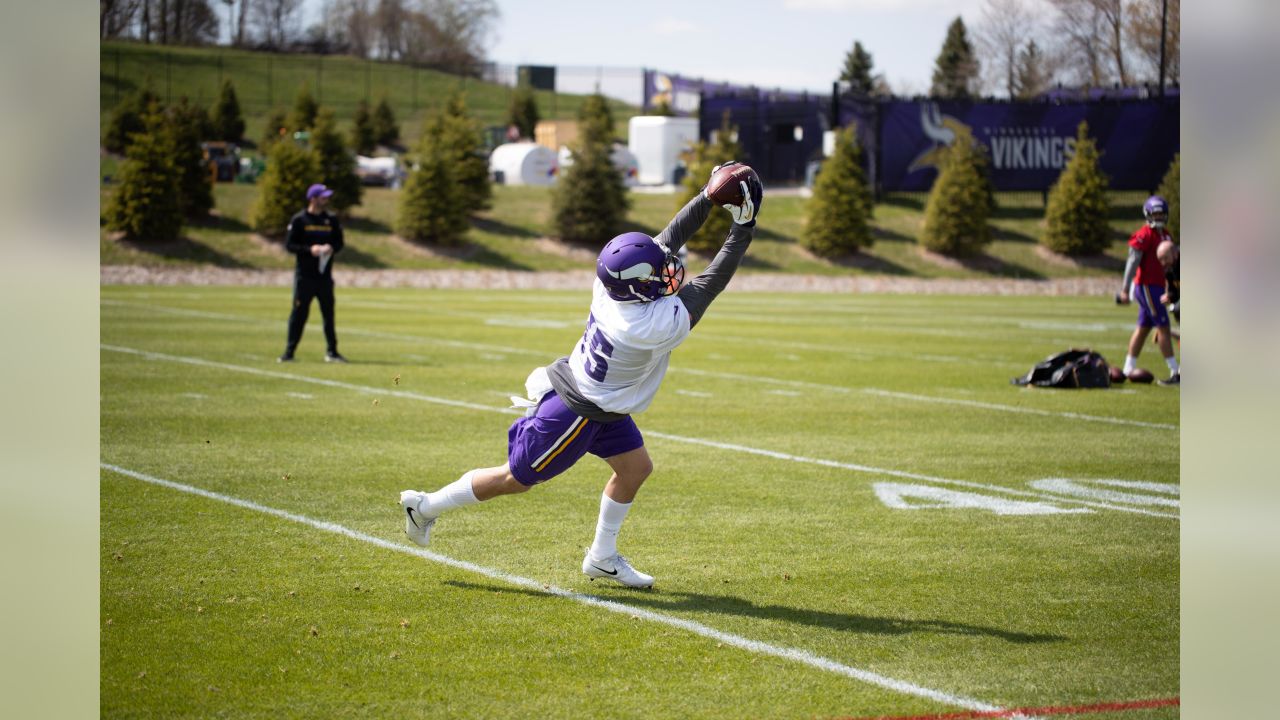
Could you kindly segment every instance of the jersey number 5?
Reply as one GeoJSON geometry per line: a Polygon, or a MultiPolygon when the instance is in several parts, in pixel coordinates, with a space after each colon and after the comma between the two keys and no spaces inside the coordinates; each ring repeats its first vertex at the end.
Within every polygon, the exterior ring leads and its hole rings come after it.
{"type": "Polygon", "coordinates": [[[614,349],[612,345],[595,326],[594,316],[589,316],[588,323],[583,338],[585,360],[584,367],[589,377],[599,382],[603,382],[608,370],[607,358],[611,357],[614,349]]]}

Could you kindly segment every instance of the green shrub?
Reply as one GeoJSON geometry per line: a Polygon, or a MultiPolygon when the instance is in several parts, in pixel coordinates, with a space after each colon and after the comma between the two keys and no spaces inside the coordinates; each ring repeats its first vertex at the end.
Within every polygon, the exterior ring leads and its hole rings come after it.
{"type": "Polygon", "coordinates": [[[107,151],[117,154],[126,154],[133,134],[146,132],[144,117],[149,111],[151,104],[160,102],[158,96],[149,87],[145,87],[126,96],[112,113],[103,140],[103,146],[107,151]]]}
{"type": "Polygon", "coordinates": [[[333,111],[327,108],[321,110],[317,118],[311,137],[311,151],[315,154],[317,163],[320,169],[320,181],[335,192],[330,200],[330,207],[340,214],[353,206],[360,204],[363,189],[356,171],[356,161],[354,156],[347,148],[336,128],[333,111]]]}
{"type": "Polygon", "coordinates": [[[991,230],[987,223],[992,207],[989,179],[985,175],[985,152],[968,131],[961,130],[945,154],[937,177],[928,197],[925,209],[924,227],[920,240],[923,246],[932,251],[954,256],[965,256],[977,254],[991,241],[991,230]]]}
{"type": "Polygon", "coordinates": [[[309,131],[313,126],[319,110],[318,104],[310,92],[309,85],[305,82],[300,86],[295,99],[293,109],[288,119],[288,127],[294,131],[309,131]]]}
{"type": "Polygon", "coordinates": [[[183,220],[179,183],[181,175],[174,158],[176,154],[173,135],[167,131],[158,104],[153,102],[142,118],[142,131],[131,134],[131,141],[118,174],[118,186],[108,202],[105,212],[108,230],[122,231],[129,239],[145,241],[162,241],[176,239],[181,231],[183,220]]]}
{"type": "MultiPolygon", "coordinates": [[[[694,144],[686,163],[688,171],[682,181],[683,193],[677,194],[677,211],[702,190],[715,166],[731,161],[746,162],[741,146],[736,142],[738,128],[731,124],[729,111],[723,113],[721,125],[712,143],[698,142],[694,144]]],[[[713,254],[722,246],[732,223],[732,217],[722,208],[713,208],[703,226],[685,243],[690,250],[703,254],[713,254]]]]}
{"type": "Polygon", "coordinates": [[[242,139],[245,128],[245,124],[233,83],[229,78],[223,81],[218,99],[211,112],[211,122],[213,130],[213,138],[224,141],[238,143],[242,139]]]}
{"type": "Polygon", "coordinates": [[[1169,216],[1165,227],[1173,237],[1175,241],[1180,243],[1181,238],[1180,231],[1180,153],[1177,153],[1172,161],[1161,183],[1158,194],[1165,198],[1169,206],[1169,216]]]}
{"type": "Polygon", "coordinates": [[[185,97],[166,111],[167,132],[172,136],[175,165],[180,174],[179,184],[180,204],[185,217],[194,219],[206,217],[214,205],[212,170],[202,151],[201,142],[210,138],[214,133],[208,114],[202,107],[189,103],[185,97]]]}
{"type": "Polygon", "coordinates": [[[447,246],[462,245],[469,227],[459,185],[456,181],[450,153],[444,146],[445,127],[446,123],[443,114],[437,114],[427,123],[413,160],[416,166],[407,178],[402,194],[396,225],[396,233],[409,240],[447,246]]]}
{"type": "Polygon", "coordinates": [[[522,83],[516,87],[511,96],[508,108],[507,121],[508,126],[515,126],[518,130],[521,138],[534,139],[536,126],[540,119],[535,92],[527,85],[522,83]]]}
{"type": "Polygon", "coordinates": [[[271,146],[288,135],[289,123],[287,112],[281,108],[276,108],[269,113],[264,127],[263,135],[258,148],[261,153],[267,154],[271,146]]]}
{"type": "Polygon", "coordinates": [[[807,222],[801,238],[802,244],[817,255],[829,258],[849,254],[872,245],[873,239],[868,223],[873,213],[873,198],[865,176],[862,150],[858,142],[855,125],[838,131],[834,154],[824,162],[807,207],[807,222]]]}
{"type": "Polygon", "coordinates": [[[464,94],[455,91],[449,99],[444,109],[443,144],[444,150],[450,155],[461,201],[468,214],[474,214],[487,209],[491,206],[492,190],[489,173],[488,158],[482,143],[480,123],[471,116],[467,108],[464,94]]]}
{"type": "Polygon", "coordinates": [[[390,146],[396,144],[400,137],[400,129],[393,111],[386,97],[382,96],[374,110],[372,121],[375,139],[378,144],[390,146]]]}
{"type": "Polygon", "coordinates": [[[586,99],[578,111],[579,137],[571,148],[573,163],[564,169],[552,193],[554,222],[560,240],[602,246],[619,233],[629,208],[630,200],[622,177],[611,161],[613,120],[605,98],[597,92],[586,99]]]}
{"type": "Polygon", "coordinates": [[[377,138],[372,118],[367,102],[361,100],[358,105],[354,117],[354,125],[352,129],[352,145],[358,154],[368,156],[376,150],[377,138]]]}
{"type": "Polygon", "coordinates": [[[1087,123],[1080,122],[1072,156],[1050,191],[1046,211],[1046,229],[1041,242],[1052,251],[1073,256],[1098,254],[1111,245],[1111,230],[1108,224],[1109,205],[1107,192],[1109,183],[1105,174],[1099,168],[1099,152],[1094,142],[1088,135],[1087,123]]]}
{"type": "Polygon", "coordinates": [[[259,182],[259,196],[251,213],[253,229],[264,236],[279,238],[285,234],[290,218],[306,205],[305,193],[308,187],[320,180],[320,170],[314,154],[298,146],[290,140],[284,140],[273,144],[267,157],[266,168],[259,182]]]}

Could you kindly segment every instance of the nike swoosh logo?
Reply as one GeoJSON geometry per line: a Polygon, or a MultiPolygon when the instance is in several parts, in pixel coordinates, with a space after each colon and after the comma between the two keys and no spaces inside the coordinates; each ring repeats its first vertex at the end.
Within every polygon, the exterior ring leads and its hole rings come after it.
{"type": "Polygon", "coordinates": [[[600,567],[593,564],[591,566],[600,571],[612,576],[616,576],[619,572],[616,570],[610,571],[600,567]]]}
{"type": "Polygon", "coordinates": [[[409,520],[415,527],[420,528],[420,524],[415,520],[414,515],[414,510],[411,508],[405,508],[408,515],[409,520]]]}

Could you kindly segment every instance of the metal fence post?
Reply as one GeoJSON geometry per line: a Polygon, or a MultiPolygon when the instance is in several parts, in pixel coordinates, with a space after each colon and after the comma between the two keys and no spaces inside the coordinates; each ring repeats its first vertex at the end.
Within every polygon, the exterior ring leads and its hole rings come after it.
{"type": "Polygon", "coordinates": [[[266,74],[267,78],[267,110],[269,113],[272,109],[274,104],[273,99],[273,70],[272,55],[268,54],[267,57],[267,70],[266,74]]]}
{"type": "Polygon", "coordinates": [[[166,90],[165,99],[166,97],[166,104],[170,104],[172,102],[171,93],[171,63],[172,53],[169,51],[165,51],[165,68],[166,90]]]}
{"type": "Polygon", "coordinates": [[[324,55],[318,55],[316,65],[317,104],[322,106],[323,102],[322,67],[324,55]]]}
{"type": "Polygon", "coordinates": [[[122,82],[120,71],[120,52],[118,48],[114,51],[114,77],[115,81],[114,96],[114,104],[118,105],[120,98],[120,86],[122,82]]]}

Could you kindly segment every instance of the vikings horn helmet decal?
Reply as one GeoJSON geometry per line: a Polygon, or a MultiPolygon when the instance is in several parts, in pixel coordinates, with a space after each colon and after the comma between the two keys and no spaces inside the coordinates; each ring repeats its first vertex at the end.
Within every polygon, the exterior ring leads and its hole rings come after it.
{"type": "Polygon", "coordinates": [[[597,264],[597,275],[611,298],[620,302],[651,302],[661,297],[675,293],[683,280],[684,269],[679,262],[647,235],[639,232],[628,232],[613,238],[600,252],[597,264]]]}

